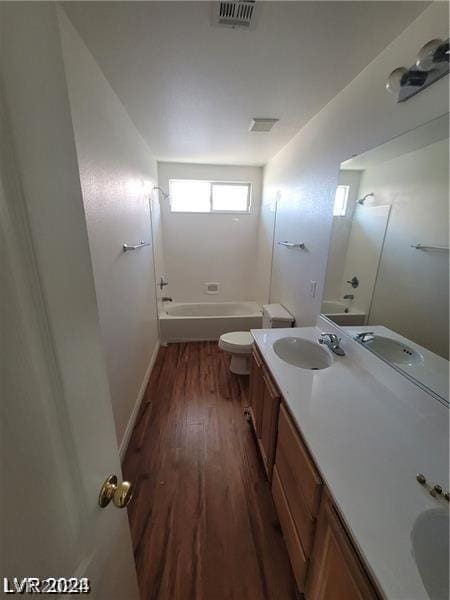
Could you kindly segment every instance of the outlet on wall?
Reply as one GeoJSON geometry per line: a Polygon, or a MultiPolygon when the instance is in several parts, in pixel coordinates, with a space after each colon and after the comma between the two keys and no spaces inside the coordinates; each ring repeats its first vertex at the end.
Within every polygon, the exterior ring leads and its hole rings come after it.
{"type": "Polygon", "coordinates": [[[310,283],[310,296],[313,298],[315,298],[317,293],[317,282],[311,280],[310,283]]]}

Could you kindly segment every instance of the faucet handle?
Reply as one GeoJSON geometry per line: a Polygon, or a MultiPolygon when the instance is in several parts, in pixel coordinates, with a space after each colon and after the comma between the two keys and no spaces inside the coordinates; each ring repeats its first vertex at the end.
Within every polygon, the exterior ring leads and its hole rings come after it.
{"type": "Polygon", "coordinates": [[[375,334],[375,332],[371,331],[367,331],[365,332],[361,332],[356,335],[356,339],[362,342],[363,342],[367,341],[365,340],[366,336],[374,336],[375,334]]]}
{"type": "MultiPolygon", "coordinates": [[[[335,343],[339,343],[340,340],[336,334],[332,333],[329,333],[323,332],[319,335],[321,335],[321,338],[329,338],[330,342],[335,343]]],[[[319,339],[319,342],[322,343],[325,341],[323,339],[319,339]]]]}

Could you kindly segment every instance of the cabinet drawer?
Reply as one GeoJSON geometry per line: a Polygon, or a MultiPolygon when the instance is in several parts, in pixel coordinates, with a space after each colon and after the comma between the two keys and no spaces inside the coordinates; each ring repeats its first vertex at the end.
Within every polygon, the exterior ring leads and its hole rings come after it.
{"type": "Polygon", "coordinates": [[[284,444],[278,442],[276,454],[275,465],[285,494],[292,518],[294,522],[306,556],[310,556],[315,528],[316,522],[316,518],[312,516],[304,501],[303,496],[299,489],[302,485],[301,476],[292,464],[284,449],[284,444]]]}
{"type": "Polygon", "coordinates": [[[276,467],[273,469],[272,492],[285,542],[296,582],[299,589],[303,592],[305,586],[306,574],[308,564],[298,537],[295,526],[290,513],[285,496],[276,467]]]}
{"type": "Polygon", "coordinates": [[[310,530],[311,520],[317,516],[320,505],[320,497],[322,486],[322,482],[311,459],[298,434],[284,406],[282,406],[279,415],[278,433],[277,456],[276,460],[280,463],[278,469],[283,485],[288,497],[288,501],[292,511],[298,521],[299,531],[302,523],[304,525],[303,529],[310,545],[312,533],[310,530]]]}

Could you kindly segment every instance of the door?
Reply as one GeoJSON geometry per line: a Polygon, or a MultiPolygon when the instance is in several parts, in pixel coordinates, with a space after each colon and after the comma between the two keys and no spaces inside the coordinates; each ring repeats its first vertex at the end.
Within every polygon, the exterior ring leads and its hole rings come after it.
{"type": "MultiPolygon", "coordinates": [[[[21,125],[10,126],[11,113],[7,113],[5,97],[0,87],[0,297],[1,304],[0,359],[1,388],[0,449],[1,489],[0,496],[0,588],[13,585],[13,577],[59,578],[89,577],[91,590],[89,597],[101,600],[137,600],[138,592],[126,510],[118,510],[112,503],[102,510],[97,503],[100,488],[107,475],[121,473],[105,368],[101,348],[94,286],[81,198],[77,196],[75,174],[57,163],[59,157],[73,166],[70,146],[47,147],[39,154],[28,155],[30,137],[22,148],[18,136],[21,125]],[[67,191],[48,209],[50,193],[39,195],[43,187],[52,185],[50,172],[37,173],[30,187],[34,166],[54,152],[56,171],[67,191]]],[[[54,118],[57,122],[60,116],[55,109],[54,118]]]]}
{"type": "Polygon", "coordinates": [[[274,461],[277,431],[277,423],[281,397],[264,365],[262,368],[262,376],[264,385],[263,394],[263,401],[260,442],[260,447],[266,471],[269,481],[271,481],[274,461]]]}
{"type": "Polygon", "coordinates": [[[307,600],[377,600],[377,595],[366,575],[346,533],[339,520],[334,508],[330,497],[325,493],[323,498],[313,550],[308,575],[306,595],[307,600]]]}
{"type": "Polygon", "coordinates": [[[253,348],[250,360],[251,367],[250,378],[250,387],[249,394],[250,404],[249,408],[254,429],[258,439],[261,435],[261,427],[263,403],[264,385],[264,381],[262,375],[262,362],[257,350],[253,348]]]}

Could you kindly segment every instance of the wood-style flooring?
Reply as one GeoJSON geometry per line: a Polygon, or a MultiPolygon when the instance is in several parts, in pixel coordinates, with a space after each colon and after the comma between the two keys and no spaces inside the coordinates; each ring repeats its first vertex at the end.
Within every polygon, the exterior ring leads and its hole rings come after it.
{"type": "Polygon", "coordinates": [[[253,433],[243,414],[243,409],[247,404],[248,378],[233,375],[228,369],[229,357],[218,349],[216,341],[195,343],[172,344],[160,350],[132,436],[124,462],[124,476],[134,483],[135,494],[129,508],[129,518],[142,600],[290,600],[297,597],[293,578],[267,480],[257,452],[253,433]]]}

